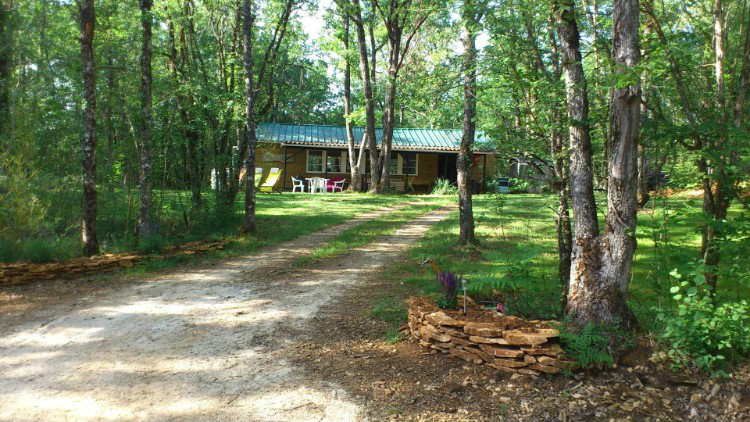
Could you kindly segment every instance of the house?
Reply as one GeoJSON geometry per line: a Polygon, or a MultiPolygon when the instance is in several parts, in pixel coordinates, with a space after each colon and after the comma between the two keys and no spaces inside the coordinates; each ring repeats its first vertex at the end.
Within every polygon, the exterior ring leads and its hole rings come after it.
{"type": "MultiPolygon", "coordinates": [[[[350,169],[348,160],[346,130],[344,126],[286,124],[275,123],[263,123],[258,125],[256,132],[258,147],[256,151],[256,166],[267,170],[273,166],[283,169],[282,189],[291,190],[291,176],[311,177],[337,177],[347,179],[346,186],[350,183],[350,169]]],[[[457,178],[456,161],[463,130],[448,129],[394,128],[390,162],[392,187],[397,191],[430,192],[438,178],[447,179],[455,184],[457,178]]],[[[478,130],[476,139],[471,170],[471,178],[474,191],[486,191],[486,181],[491,180],[494,169],[494,153],[490,139],[478,130]]],[[[362,140],[364,128],[354,127],[355,146],[359,146],[362,140]]],[[[382,138],[382,128],[376,128],[376,138],[379,145],[382,138]]],[[[366,174],[370,172],[369,159],[366,163],[366,174]]],[[[366,175],[365,183],[370,179],[366,175]]]]}

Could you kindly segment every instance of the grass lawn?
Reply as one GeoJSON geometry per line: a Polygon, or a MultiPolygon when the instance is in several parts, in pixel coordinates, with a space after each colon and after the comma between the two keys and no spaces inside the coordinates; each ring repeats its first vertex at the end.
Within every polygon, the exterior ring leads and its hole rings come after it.
{"type": "MultiPolygon", "coordinates": [[[[232,213],[217,213],[212,193],[203,194],[204,202],[201,212],[192,210],[189,203],[189,193],[176,191],[154,191],[155,218],[159,223],[159,231],[165,245],[176,244],[199,240],[214,240],[228,238],[232,240],[225,254],[252,252],[260,247],[288,240],[345,221],[358,214],[413,199],[403,195],[342,194],[317,195],[284,193],[280,194],[262,194],[257,196],[257,235],[251,238],[238,236],[243,217],[244,196],[239,194],[232,213]]],[[[44,239],[0,239],[0,263],[27,260],[34,256],[42,256],[49,260],[62,260],[80,256],[80,210],[71,204],[54,208],[50,216],[52,232],[47,234],[44,239]]],[[[133,235],[137,221],[137,199],[120,190],[100,195],[97,231],[102,253],[116,253],[134,249],[135,244],[133,235]]],[[[168,265],[167,261],[157,265],[168,265]]]]}
{"type": "MultiPolygon", "coordinates": [[[[510,313],[531,318],[560,318],[561,288],[557,274],[557,249],[554,216],[555,197],[547,195],[522,194],[501,196],[479,195],[474,197],[474,211],[481,248],[477,249],[455,247],[458,236],[458,213],[454,212],[449,218],[433,227],[410,253],[411,260],[394,264],[385,272],[384,276],[412,287],[405,289],[394,288],[398,297],[391,292],[385,294],[373,311],[376,318],[386,309],[391,320],[394,314],[393,305],[409,294],[434,294],[438,289],[433,271],[429,267],[421,268],[417,263],[426,258],[432,258],[441,269],[464,275],[469,281],[469,291],[475,298],[501,301],[510,309],[510,313]]],[[[661,303],[668,307],[672,305],[669,272],[675,268],[682,270],[689,262],[697,259],[700,246],[700,234],[697,230],[701,216],[700,201],[677,198],[666,199],[666,209],[661,198],[640,212],[637,232],[638,242],[629,297],[630,304],[646,329],[653,323],[653,307],[661,303]],[[656,249],[654,239],[661,239],[656,249]]],[[[750,287],[747,278],[722,274],[718,291],[720,300],[736,300],[750,296],[750,287]]],[[[738,245],[744,252],[739,256],[750,256],[750,244],[738,245]]],[[[724,262],[729,262],[730,257],[726,255],[724,262]]],[[[739,209],[733,209],[733,213],[740,213],[739,209]]]]}

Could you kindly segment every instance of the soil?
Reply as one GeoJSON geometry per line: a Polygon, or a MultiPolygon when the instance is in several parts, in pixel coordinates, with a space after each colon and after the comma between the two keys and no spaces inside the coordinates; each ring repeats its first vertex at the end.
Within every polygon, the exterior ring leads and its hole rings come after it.
{"type": "Polygon", "coordinates": [[[703,420],[750,421],[750,368],[743,366],[723,380],[711,380],[701,375],[678,377],[665,368],[649,362],[649,344],[641,344],[617,366],[604,371],[564,375],[544,375],[537,377],[505,374],[489,367],[473,365],[447,355],[428,351],[409,338],[391,345],[383,339],[387,324],[373,319],[368,312],[375,303],[384,298],[408,297],[411,289],[380,277],[369,282],[366,288],[353,288],[333,306],[322,309],[312,320],[312,330],[320,333],[313,340],[299,344],[295,364],[303,366],[310,373],[321,374],[323,381],[334,382],[362,403],[364,415],[371,420],[434,421],[525,421],[628,420],[651,421],[703,420]]]}

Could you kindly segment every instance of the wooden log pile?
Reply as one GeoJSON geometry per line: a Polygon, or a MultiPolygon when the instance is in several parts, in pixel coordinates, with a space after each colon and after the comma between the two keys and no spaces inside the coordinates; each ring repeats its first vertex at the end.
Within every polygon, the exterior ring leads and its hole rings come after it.
{"type": "MultiPolygon", "coordinates": [[[[415,297],[407,300],[408,310],[408,331],[426,349],[451,355],[457,358],[480,365],[487,365],[504,372],[529,375],[556,374],[563,369],[577,370],[575,363],[563,359],[563,350],[558,342],[559,332],[554,328],[555,322],[534,320],[530,321],[515,317],[498,315],[493,311],[484,309],[469,299],[467,301],[468,312],[465,317],[461,311],[448,311],[439,309],[430,299],[422,297],[415,297]]],[[[459,306],[463,307],[463,302],[459,299],[459,306]]]]}
{"type": "Polygon", "coordinates": [[[154,259],[158,260],[177,255],[190,255],[222,249],[225,245],[226,241],[208,242],[192,242],[165,249],[160,255],[145,255],[134,253],[108,254],[99,255],[87,258],[78,258],[65,261],[40,264],[26,263],[0,264],[0,285],[12,285],[30,282],[60,279],[68,279],[125,268],[133,267],[139,261],[154,259]]]}

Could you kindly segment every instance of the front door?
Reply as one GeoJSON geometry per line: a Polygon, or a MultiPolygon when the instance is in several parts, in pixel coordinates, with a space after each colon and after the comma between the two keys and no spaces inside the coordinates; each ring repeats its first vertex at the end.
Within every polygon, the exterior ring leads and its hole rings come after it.
{"type": "Polygon", "coordinates": [[[438,178],[445,179],[449,180],[451,183],[456,184],[457,182],[457,169],[456,164],[457,158],[457,154],[441,153],[438,156],[438,178]]]}

